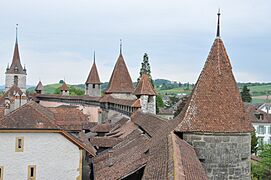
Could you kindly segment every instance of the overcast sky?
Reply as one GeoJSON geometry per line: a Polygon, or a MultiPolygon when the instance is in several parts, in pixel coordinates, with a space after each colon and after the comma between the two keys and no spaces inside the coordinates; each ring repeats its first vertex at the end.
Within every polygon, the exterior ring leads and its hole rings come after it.
{"type": "Polygon", "coordinates": [[[217,18],[217,10],[221,7],[221,34],[232,64],[236,80],[240,82],[255,81],[267,82],[271,81],[271,19],[271,1],[267,0],[162,0],[48,0],[44,1],[38,0],[0,0],[0,84],[4,84],[5,69],[8,63],[11,63],[15,38],[15,24],[19,24],[18,37],[22,64],[26,64],[27,70],[27,84],[35,86],[40,78],[44,84],[57,82],[64,77],[68,84],[81,84],[85,82],[93,60],[93,51],[96,50],[96,60],[100,77],[103,82],[108,81],[119,53],[119,39],[123,39],[123,54],[133,80],[137,79],[143,54],[148,52],[150,61],[153,78],[162,78],[184,82],[196,82],[215,37],[217,18]]]}

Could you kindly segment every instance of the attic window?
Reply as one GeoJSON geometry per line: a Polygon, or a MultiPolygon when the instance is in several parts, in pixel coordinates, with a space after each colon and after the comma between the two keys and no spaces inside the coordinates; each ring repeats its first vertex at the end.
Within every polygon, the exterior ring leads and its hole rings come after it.
{"type": "Polygon", "coordinates": [[[23,152],[24,150],[24,138],[22,137],[16,137],[16,143],[15,152],[23,152]]]}
{"type": "Polygon", "coordinates": [[[95,89],[95,84],[91,85],[93,86],[93,89],[95,89]]]}
{"type": "Polygon", "coordinates": [[[29,165],[28,168],[28,180],[35,180],[36,178],[36,165],[29,165]]]}

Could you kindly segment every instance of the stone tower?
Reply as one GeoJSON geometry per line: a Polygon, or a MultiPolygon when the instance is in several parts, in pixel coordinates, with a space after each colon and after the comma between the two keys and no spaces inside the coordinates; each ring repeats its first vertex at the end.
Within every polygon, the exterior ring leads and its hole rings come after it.
{"type": "Polygon", "coordinates": [[[156,93],[152,85],[148,75],[147,74],[143,74],[134,92],[135,95],[140,99],[141,109],[144,112],[149,112],[155,114],[156,114],[156,93]]]}
{"type": "Polygon", "coordinates": [[[64,81],[62,85],[60,88],[60,92],[62,96],[69,96],[69,89],[66,83],[64,81]]]}
{"type": "Polygon", "coordinates": [[[100,80],[98,72],[95,61],[95,52],[94,54],[94,61],[89,74],[85,84],[85,95],[96,97],[100,97],[101,95],[101,84],[102,84],[100,80]]]}
{"type": "Polygon", "coordinates": [[[26,78],[27,72],[26,74],[26,69],[22,67],[20,59],[18,43],[17,36],[17,27],[16,30],[16,38],[14,51],[11,66],[8,65],[5,74],[6,74],[5,83],[5,91],[6,91],[12,87],[14,85],[15,85],[20,88],[23,92],[26,92],[26,78]]]}
{"type": "Polygon", "coordinates": [[[42,81],[39,81],[35,89],[35,92],[38,94],[43,94],[44,92],[44,88],[41,82],[42,81]]]}
{"type": "Polygon", "coordinates": [[[199,159],[204,167],[209,179],[217,179],[221,180],[230,179],[250,179],[250,155],[251,133],[253,129],[248,116],[244,109],[244,105],[240,96],[239,90],[233,74],[231,64],[219,32],[219,19],[220,13],[218,13],[218,26],[217,35],[204,66],[204,67],[192,92],[190,99],[178,117],[181,122],[175,130],[177,134],[193,146],[199,159]]]}

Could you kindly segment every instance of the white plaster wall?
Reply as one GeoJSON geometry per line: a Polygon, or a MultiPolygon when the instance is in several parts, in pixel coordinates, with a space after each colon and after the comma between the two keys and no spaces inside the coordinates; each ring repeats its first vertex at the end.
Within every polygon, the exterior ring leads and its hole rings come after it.
{"type": "Polygon", "coordinates": [[[263,137],[263,141],[265,144],[269,144],[267,143],[271,144],[271,135],[269,127],[270,129],[271,127],[271,123],[252,123],[253,127],[255,128],[256,136],[257,137],[263,137]],[[257,131],[258,126],[259,126],[261,125],[265,127],[265,129],[266,129],[264,134],[259,134],[257,131]]]}
{"type": "Polygon", "coordinates": [[[22,74],[6,74],[5,85],[5,89],[6,91],[10,89],[10,86],[11,88],[14,84],[14,76],[18,76],[18,87],[24,92],[26,92],[26,75],[22,74]]]}
{"type": "Polygon", "coordinates": [[[101,89],[99,84],[95,84],[95,88],[93,88],[93,84],[87,84],[89,85],[85,85],[89,87],[85,89],[85,94],[90,96],[99,97],[101,96],[101,89]]]}
{"type": "Polygon", "coordinates": [[[39,180],[75,180],[78,175],[79,177],[79,171],[76,169],[79,168],[80,155],[80,151],[78,147],[68,140],[62,135],[58,133],[0,133],[0,166],[4,166],[4,180],[20,180],[27,179],[28,173],[28,165],[36,165],[36,179],[39,180]],[[16,137],[24,137],[24,152],[15,152],[15,143],[16,137]]]}
{"type": "Polygon", "coordinates": [[[121,99],[134,100],[138,98],[134,95],[129,93],[112,93],[112,95],[111,93],[112,97],[119,99],[121,99]]]}

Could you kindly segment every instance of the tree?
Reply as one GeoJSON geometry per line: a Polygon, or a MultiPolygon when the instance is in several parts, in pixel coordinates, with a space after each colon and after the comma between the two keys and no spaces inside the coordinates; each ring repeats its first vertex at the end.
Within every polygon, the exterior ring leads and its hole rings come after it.
{"type": "Polygon", "coordinates": [[[149,59],[147,53],[145,53],[143,57],[143,62],[141,64],[140,75],[138,79],[137,78],[137,83],[139,82],[143,74],[147,74],[149,77],[153,86],[154,86],[154,85],[151,75],[151,70],[149,62],[149,59]]]}
{"type": "Polygon", "coordinates": [[[251,96],[250,91],[247,86],[248,85],[244,85],[242,90],[241,95],[243,102],[251,102],[252,101],[252,97],[251,96]]]}
{"type": "Polygon", "coordinates": [[[59,84],[63,84],[64,82],[64,80],[60,80],[59,83],[59,84]]]}
{"type": "Polygon", "coordinates": [[[159,113],[159,108],[163,108],[164,107],[164,103],[162,99],[161,95],[157,95],[156,100],[156,113],[159,113]]]}
{"type": "Polygon", "coordinates": [[[256,135],[254,131],[251,135],[251,152],[253,155],[253,152],[256,156],[257,155],[257,151],[258,137],[257,139],[256,135]]]}
{"type": "Polygon", "coordinates": [[[253,177],[257,177],[255,178],[263,180],[270,178],[271,176],[271,144],[268,144],[264,145],[260,152],[259,157],[261,158],[259,162],[255,164],[252,164],[252,171],[253,177]]]}

